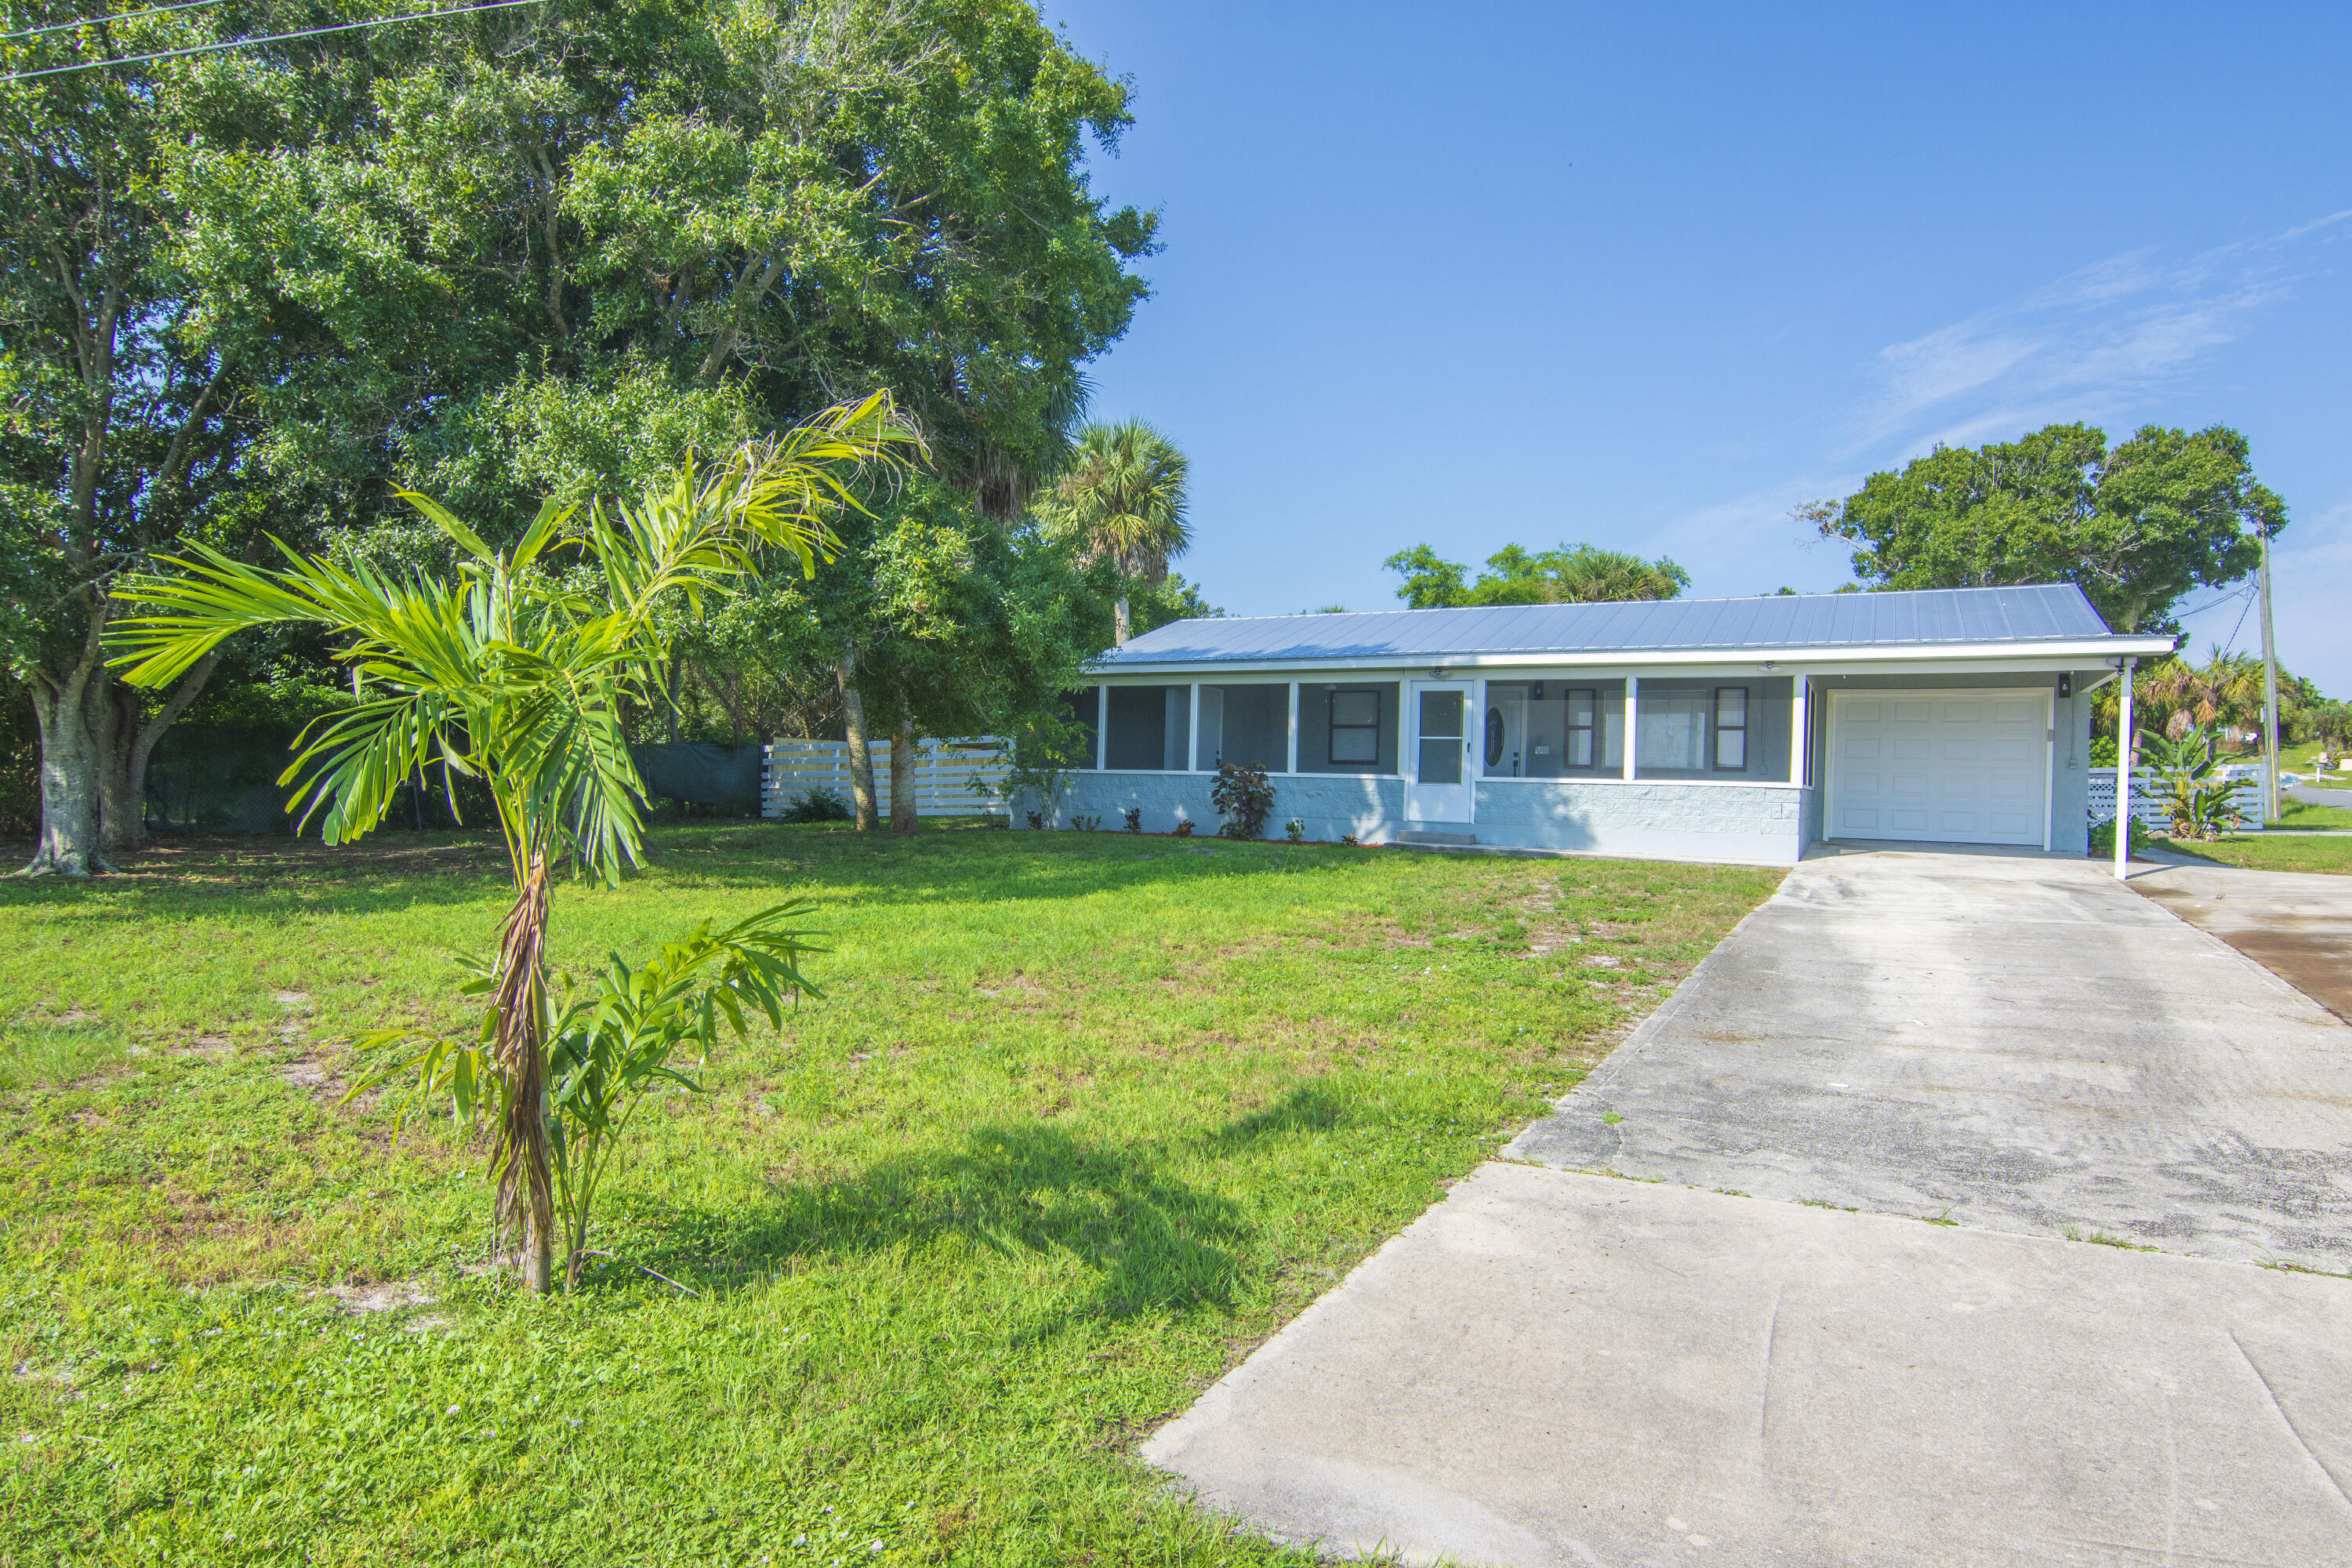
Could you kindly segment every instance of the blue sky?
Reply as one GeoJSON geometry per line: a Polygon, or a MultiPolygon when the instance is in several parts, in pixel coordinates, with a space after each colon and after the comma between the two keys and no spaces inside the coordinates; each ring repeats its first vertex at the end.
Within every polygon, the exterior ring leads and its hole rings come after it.
{"type": "MultiPolygon", "coordinates": [[[[1094,173],[1105,195],[1162,210],[1165,250],[1144,266],[1155,289],[1127,339],[1093,367],[1097,416],[1150,417],[1192,456],[1194,548],[1179,566],[1234,614],[1398,607],[1383,558],[1417,542],[1475,563],[1503,545],[1582,542],[1675,557],[1703,596],[1833,588],[1850,577],[1844,552],[1806,536],[1787,512],[1933,446],[2006,438],[2054,420],[2237,426],[2292,516],[2276,561],[2281,655],[2335,695],[2352,697],[2352,6],[1283,6],[1045,0],[1077,50],[1136,83],[1138,124],[1094,173]]],[[[2236,598],[2189,618],[2193,654],[2257,642],[2236,598]]]]}

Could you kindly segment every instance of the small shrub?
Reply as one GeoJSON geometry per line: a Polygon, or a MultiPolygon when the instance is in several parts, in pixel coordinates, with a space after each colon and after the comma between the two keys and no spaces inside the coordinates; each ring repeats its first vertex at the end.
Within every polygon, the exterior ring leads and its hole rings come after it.
{"type": "MultiPolygon", "coordinates": [[[[2113,819],[2093,825],[2089,836],[2089,857],[2096,858],[2111,858],[2115,851],[2115,827],[2113,819]]],[[[2157,840],[2136,816],[2131,822],[2130,848],[2135,851],[2157,847],[2157,840]]]]}
{"type": "Polygon", "coordinates": [[[1102,819],[1098,814],[1091,816],[1074,816],[1071,826],[1072,831],[1095,832],[1099,830],[1102,819]]]}
{"type": "Polygon", "coordinates": [[[1045,825],[1043,815],[1040,811],[1028,811],[1024,813],[1029,827],[1034,830],[1044,831],[1045,825]]]}
{"type": "Polygon", "coordinates": [[[1293,817],[1286,825],[1286,837],[1287,841],[1294,844],[1304,842],[1305,835],[1305,825],[1302,818],[1293,817]]]}
{"type": "Polygon", "coordinates": [[[1139,834],[1142,830],[1142,812],[1140,807],[1130,807],[1125,809],[1122,814],[1124,830],[1129,833],[1139,834]]]}
{"type": "Polygon", "coordinates": [[[1254,841],[1264,837],[1265,826],[1276,802],[1276,792],[1262,764],[1225,763],[1220,764],[1211,792],[1212,802],[1225,821],[1218,830],[1220,837],[1254,841]]]}
{"type": "Polygon", "coordinates": [[[820,786],[812,788],[792,798],[781,813],[780,820],[789,823],[825,823],[855,820],[851,805],[834,791],[820,786]]]}
{"type": "Polygon", "coordinates": [[[1345,847],[1360,847],[1360,840],[1353,833],[1342,834],[1339,843],[1345,847]]]}
{"type": "Polygon", "coordinates": [[[1188,837],[1192,836],[1194,825],[1188,819],[1180,819],[1174,830],[1174,836],[1180,837],[1188,837]]]}

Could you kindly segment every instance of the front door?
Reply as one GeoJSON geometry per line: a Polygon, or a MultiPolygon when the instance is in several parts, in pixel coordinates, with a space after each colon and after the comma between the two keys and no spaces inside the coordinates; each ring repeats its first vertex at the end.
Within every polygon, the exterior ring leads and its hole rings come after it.
{"type": "Polygon", "coordinates": [[[1406,787],[1406,818],[1412,822],[1465,824],[1473,820],[1471,730],[1473,683],[1467,682],[1415,681],[1409,686],[1410,742],[1407,752],[1410,767],[1406,787]]]}

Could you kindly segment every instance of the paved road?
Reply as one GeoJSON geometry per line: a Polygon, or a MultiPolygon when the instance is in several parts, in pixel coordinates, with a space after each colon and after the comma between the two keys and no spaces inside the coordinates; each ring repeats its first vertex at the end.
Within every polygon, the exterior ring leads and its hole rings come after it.
{"type": "Polygon", "coordinates": [[[1144,1455],[1259,1529],[1337,1550],[1539,1567],[1651,1564],[2352,1563],[2352,1281],[2249,1266],[2263,1258],[2352,1270],[2352,1029],[2241,954],[2077,859],[1876,852],[1807,861],[1555,1115],[1481,1171],[1148,1443],[1144,1455]],[[2069,1231],[2164,1247],[2148,1253],[2063,1238],[2069,1231]]]}

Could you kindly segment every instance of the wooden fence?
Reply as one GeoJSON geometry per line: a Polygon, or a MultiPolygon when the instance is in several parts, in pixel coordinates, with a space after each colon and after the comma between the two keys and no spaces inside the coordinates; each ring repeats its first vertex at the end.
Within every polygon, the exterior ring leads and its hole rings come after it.
{"type": "MultiPolygon", "coordinates": [[[[975,774],[992,786],[999,785],[1006,771],[992,737],[919,742],[913,773],[918,816],[1005,815],[1009,808],[999,788],[992,787],[984,796],[971,787],[975,774]]],[[[828,789],[847,803],[852,797],[848,744],[825,741],[784,741],[767,746],[761,787],[762,816],[779,816],[793,798],[813,789],[828,789]]],[[[886,819],[891,810],[890,742],[876,741],[870,748],[877,811],[886,819]]]]}

